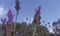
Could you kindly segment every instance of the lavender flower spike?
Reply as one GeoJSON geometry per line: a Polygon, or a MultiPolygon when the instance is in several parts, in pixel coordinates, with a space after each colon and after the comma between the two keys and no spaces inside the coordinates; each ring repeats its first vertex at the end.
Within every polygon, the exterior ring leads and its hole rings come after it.
{"type": "Polygon", "coordinates": [[[34,10],[37,12],[40,12],[41,8],[41,6],[40,6],[34,10]]]}
{"type": "Polygon", "coordinates": [[[9,21],[12,21],[13,20],[13,16],[14,16],[11,11],[12,10],[9,10],[7,15],[9,19],[9,21]]]}
{"type": "Polygon", "coordinates": [[[7,18],[2,19],[1,17],[2,24],[3,22],[5,25],[6,19],[7,18]]]}
{"type": "Polygon", "coordinates": [[[2,19],[1,17],[2,25],[2,30],[5,31],[6,29],[6,18],[2,19]]]}

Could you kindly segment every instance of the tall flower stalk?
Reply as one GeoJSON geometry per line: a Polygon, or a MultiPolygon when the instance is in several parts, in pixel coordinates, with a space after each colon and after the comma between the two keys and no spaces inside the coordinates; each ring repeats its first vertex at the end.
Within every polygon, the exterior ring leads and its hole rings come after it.
{"type": "Polygon", "coordinates": [[[6,32],[5,34],[6,30],[6,18],[2,19],[1,17],[2,25],[2,30],[1,31],[2,35],[5,36],[6,32]],[[3,35],[3,34],[4,34],[5,35],[3,35]]]}
{"type": "MultiPolygon", "coordinates": [[[[19,6],[19,2],[20,1],[16,0],[16,4],[15,8],[17,12],[16,11],[16,16],[14,28],[14,33],[15,33],[16,24],[19,11],[20,7],[19,6]]],[[[14,35],[15,35],[16,34],[14,34],[14,35]]]]}
{"type": "Polygon", "coordinates": [[[41,20],[40,11],[41,7],[40,6],[35,10],[36,12],[36,13],[34,17],[33,23],[35,28],[32,36],[36,36],[35,35],[37,28],[40,24],[40,18],[41,20]]]}

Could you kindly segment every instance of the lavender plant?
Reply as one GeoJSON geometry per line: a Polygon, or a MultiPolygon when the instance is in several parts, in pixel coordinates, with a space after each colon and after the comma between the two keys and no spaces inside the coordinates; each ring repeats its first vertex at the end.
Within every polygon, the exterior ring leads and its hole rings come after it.
{"type": "Polygon", "coordinates": [[[7,15],[9,19],[7,20],[10,21],[12,22],[14,17],[14,16],[11,11],[12,10],[9,10],[7,15]]]}
{"type": "Polygon", "coordinates": [[[6,18],[2,19],[1,17],[2,25],[2,30],[5,30],[6,28],[6,18]]]}
{"type": "Polygon", "coordinates": [[[41,6],[40,6],[34,10],[36,11],[34,12],[40,12],[41,8],[41,6]]]}
{"type": "Polygon", "coordinates": [[[41,6],[39,6],[39,7],[35,9],[36,14],[35,14],[33,23],[35,24],[35,28],[32,36],[35,36],[35,33],[38,25],[39,25],[40,21],[40,15],[41,6]],[[38,21],[39,21],[38,23],[37,21],[38,21]],[[39,20],[37,20],[37,19],[38,19],[39,20]]]}

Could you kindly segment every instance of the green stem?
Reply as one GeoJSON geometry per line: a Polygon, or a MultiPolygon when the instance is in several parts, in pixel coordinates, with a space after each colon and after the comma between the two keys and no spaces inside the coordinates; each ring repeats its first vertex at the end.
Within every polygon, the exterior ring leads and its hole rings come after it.
{"type": "Polygon", "coordinates": [[[18,10],[17,12],[15,21],[14,28],[14,36],[15,36],[15,33],[16,25],[18,14],[18,10]]]}
{"type": "Polygon", "coordinates": [[[35,36],[35,31],[36,33],[37,25],[33,33],[33,36],[35,36]]]}

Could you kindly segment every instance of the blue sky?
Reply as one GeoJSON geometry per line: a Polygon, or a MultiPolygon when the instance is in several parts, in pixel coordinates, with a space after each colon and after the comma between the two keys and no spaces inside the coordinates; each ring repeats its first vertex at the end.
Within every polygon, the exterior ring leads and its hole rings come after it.
{"type": "MultiPolygon", "coordinates": [[[[36,7],[41,6],[41,21],[45,20],[46,25],[49,21],[51,26],[52,25],[52,21],[53,22],[60,18],[60,0],[18,0],[20,1],[20,5],[21,9],[19,10],[19,14],[17,22],[21,22],[24,21],[25,17],[32,18],[33,18],[33,17],[35,13],[35,8],[38,8],[36,7]]],[[[3,14],[1,15],[0,13],[0,18],[5,18],[6,17],[7,19],[7,14],[6,16],[7,12],[10,8],[15,16],[16,12],[16,11],[14,7],[15,7],[15,0],[0,0],[0,8],[1,6],[4,10],[1,12],[5,14],[3,14]],[[6,13],[4,13],[5,11],[6,13]]],[[[42,25],[44,25],[43,22],[42,25]]]]}

